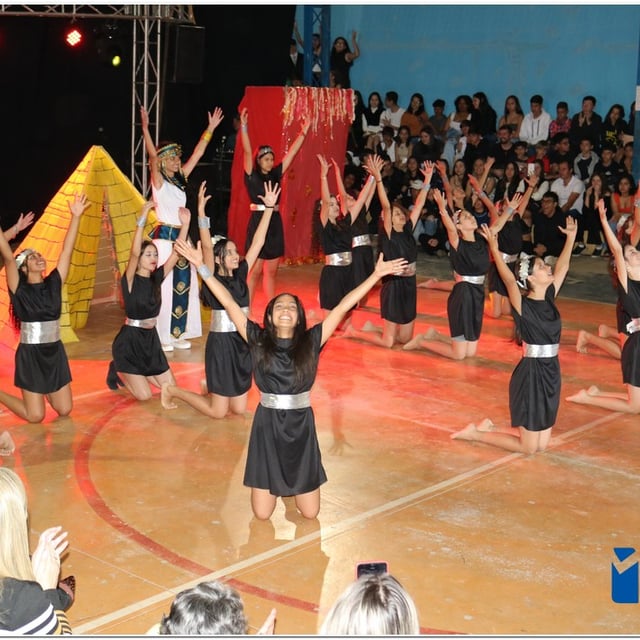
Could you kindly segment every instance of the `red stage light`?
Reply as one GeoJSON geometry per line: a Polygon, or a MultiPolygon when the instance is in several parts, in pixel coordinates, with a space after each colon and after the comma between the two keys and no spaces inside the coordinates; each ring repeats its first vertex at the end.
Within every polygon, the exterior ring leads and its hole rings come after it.
{"type": "Polygon", "coordinates": [[[82,33],[78,28],[72,27],[66,32],[65,39],[66,43],[71,47],[75,47],[81,43],[83,37],[82,33]]]}

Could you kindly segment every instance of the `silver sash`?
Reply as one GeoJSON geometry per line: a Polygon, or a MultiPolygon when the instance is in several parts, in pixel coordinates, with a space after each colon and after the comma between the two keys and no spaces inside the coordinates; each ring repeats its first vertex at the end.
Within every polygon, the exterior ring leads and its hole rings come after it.
{"type": "Polygon", "coordinates": [[[518,260],[519,254],[510,254],[502,253],[501,256],[503,260],[506,264],[514,263],[518,260]]]}
{"type": "MultiPolygon", "coordinates": [[[[222,309],[222,310],[213,309],[211,315],[210,332],[223,333],[236,332],[237,328],[229,316],[226,310],[222,309]]],[[[247,317],[249,312],[249,307],[243,307],[242,310],[247,317]]]]}
{"type": "Polygon", "coordinates": [[[23,344],[43,344],[56,342],[60,340],[60,329],[59,320],[50,320],[52,321],[32,322],[21,322],[20,341],[23,344]]]}
{"type": "Polygon", "coordinates": [[[287,410],[307,408],[311,406],[310,401],[310,391],[292,395],[267,393],[261,392],[260,404],[266,408],[277,409],[283,409],[287,410]]]}
{"type": "Polygon", "coordinates": [[[522,346],[523,350],[523,357],[534,358],[549,358],[557,356],[559,351],[559,344],[528,344],[523,342],[522,346]]]}
{"type": "Polygon", "coordinates": [[[351,265],[352,261],[352,253],[348,251],[344,252],[330,254],[325,256],[325,265],[338,266],[347,266],[351,265]]]}
{"type": "Polygon", "coordinates": [[[411,277],[416,275],[416,262],[412,262],[412,263],[407,264],[403,269],[401,273],[397,274],[400,277],[411,277]]]}
{"type": "Polygon", "coordinates": [[[485,280],[485,276],[483,275],[478,276],[466,275],[460,275],[454,271],[454,279],[456,283],[461,282],[467,282],[473,284],[479,285],[483,285],[485,280]]]}
{"type": "Polygon", "coordinates": [[[128,326],[137,327],[135,328],[151,329],[155,328],[157,323],[157,317],[150,318],[144,319],[132,319],[127,317],[125,320],[125,324],[128,326]]]}
{"type": "Polygon", "coordinates": [[[352,238],[352,248],[363,246],[372,246],[372,240],[370,234],[363,234],[365,235],[360,235],[352,238]]]}
{"type": "MultiPolygon", "coordinates": [[[[267,207],[263,204],[258,204],[252,203],[250,206],[250,210],[253,211],[265,211],[267,207]]],[[[273,208],[274,211],[279,211],[279,206],[277,203],[273,208]]]]}
{"type": "Polygon", "coordinates": [[[640,318],[632,318],[632,319],[628,324],[627,322],[626,329],[627,333],[632,334],[636,332],[640,331],[640,318]]]}

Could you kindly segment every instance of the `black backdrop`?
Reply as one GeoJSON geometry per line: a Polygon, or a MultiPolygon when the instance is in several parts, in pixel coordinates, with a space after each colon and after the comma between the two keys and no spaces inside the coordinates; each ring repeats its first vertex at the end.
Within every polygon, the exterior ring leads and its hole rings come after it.
{"type": "MultiPolygon", "coordinates": [[[[130,173],[131,81],[131,23],[117,20],[116,40],[120,39],[124,49],[123,63],[117,70],[101,59],[96,43],[107,22],[101,19],[78,21],[86,35],[80,50],[71,50],[62,40],[70,21],[62,18],[29,18],[0,16],[0,119],[4,162],[0,175],[0,221],[3,228],[10,226],[21,211],[33,210],[38,215],[93,144],[103,145],[126,175],[130,173]]],[[[247,85],[262,86],[284,85],[287,69],[287,56],[296,6],[210,6],[194,5],[196,24],[205,28],[203,79],[201,83],[165,83],[160,138],[178,140],[189,153],[207,124],[207,112],[220,105],[226,116],[202,161],[213,162],[220,137],[229,134],[234,113],[247,85]]],[[[171,74],[173,59],[170,55],[164,69],[171,74]]],[[[164,25],[164,36],[169,42],[171,25],[164,25]]]]}

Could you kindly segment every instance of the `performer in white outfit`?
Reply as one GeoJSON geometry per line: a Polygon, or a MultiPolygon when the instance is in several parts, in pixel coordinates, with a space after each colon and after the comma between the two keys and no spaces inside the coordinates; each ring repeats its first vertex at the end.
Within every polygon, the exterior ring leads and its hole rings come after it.
{"type": "MultiPolygon", "coordinates": [[[[218,108],[208,115],[209,123],[190,157],[185,163],[181,163],[182,149],[179,144],[172,142],[162,144],[156,149],[148,128],[149,120],[146,110],[141,107],[141,123],[149,162],[153,196],[158,222],[151,235],[158,250],[159,265],[164,263],[172,252],[173,244],[178,237],[180,222],[177,211],[186,205],[185,187],[188,177],[203,155],[215,129],[223,119],[222,111],[218,108]]],[[[157,321],[157,328],[164,352],[176,349],[189,349],[191,345],[186,339],[200,337],[202,333],[199,297],[196,271],[186,260],[180,259],[170,275],[164,279],[162,286],[162,305],[157,321]]],[[[205,217],[202,222],[210,222],[205,217]]]]}

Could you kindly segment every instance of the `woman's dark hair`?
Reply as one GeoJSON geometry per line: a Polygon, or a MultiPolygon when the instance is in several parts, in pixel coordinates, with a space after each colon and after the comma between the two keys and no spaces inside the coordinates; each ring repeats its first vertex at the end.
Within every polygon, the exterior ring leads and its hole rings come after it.
{"type": "Polygon", "coordinates": [[[620,112],[620,119],[624,119],[625,115],[625,110],[623,106],[624,105],[618,104],[616,103],[611,106],[606,115],[604,119],[604,122],[609,122],[612,111],[617,108],[620,112]]]}
{"type": "Polygon", "coordinates": [[[341,40],[344,42],[345,46],[345,53],[347,53],[351,52],[349,45],[346,39],[345,38],[340,36],[335,39],[332,45],[331,53],[333,54],[335,51],[335,46],[337,42],[341,40]]]}
{"type": "MultiPolygon", "coordinates": [[[[10,301],[9,310],[9,315],[11,322],[11,324],[18,333],[21,328],[21,321],[16,314],[14,306],[13,301],[10,301]]],[[[19,280],[19,286],[27,283],[26,266],[26,259],[18,270],[19,280]],[[23,271],[23,266],[25,268],[23,271]]]]}
{"type": "Polygon", "coordinates": [[[289,296],[293,298],[297,307],[298,323],[295,328],[290,347],[294,368],[295,383],[300,383],[314,374],[317,364],[317,356],[314,354],[311,333],[307,331],[306,315],[302,303],[296,295],[288,293],[281,293],[272,299],[268,304],[264,313],[263,323],[264,329],[261,333],[261,341],[251,350],[257,367],[270,368],[277,348],[277,333],[272,321],[273,310],[277,301],[284,296],[289,296]]]}
{"type": "Polygon", "coordinates": [[[383,102],[380,93],[376,91],[374,91],[369,94],[367,102],[366,108],[370,108],[370,104],[372,96],[377,96],[378,98],[378,109],[382,109],[383,107],[383,102]]]}
{"type": "Polygon", "coordinates": [[[506,107],[507,103],[510,99],[514,100],[516,108],[515,109],[516,113],[520,115],[524,115],[520,102],[518,97],[514,95],[510,95],[506,97],[505,102],[504,116],[507,117],[509,113],[507,106],[506,107]]]}
{"type": "Polygon", "coordinates": [[[355,110],[356,114],[360,113],[364,110],[365,106],[363,100],[362,93],[358,90],[354,90],[354,95],[357,99],[355,103],[355,110]]]}
{"type": "Polygon", "coordinates": [[[408,113],[412,113],[414,115],[420,115],[425,112],[424,103],[424,99],[421,93],[414,93],[411,97],[408,106],[406,110],[408,113]],[[412,111],[411,107],[411,103],[416,96],[420,101],[420,105],[416,111],[412,111]]]}
{"type": "Polygon", "coordinates": [[[406,125],[401,125],[398,129],[397,135],[396,135],[395,139],[396,143],[400,143],[400,131],[405,131],[409,134],[408,135],[407,143],[410,144],[411,134],[410,128],[406,125]]]}
{"type": "Polygon", "coordinates": [[[459,111],[459,105],[463,102],[465,102],[467,106],[467,112],[471,113],[473,110],[473,105],[471,97],[468,95],[464,94],[456,97],[454,103],[456,111],[459,111]]]}
{"type": "Polygon", "coordinates": [[[228,273],[224,266],[224,259],[226,255],[227,247],[231,239],[228,238],[222,238],[216,242],[213,248],[214,262],[216,272],[223,276],[232,275],[228,273]]]}
{"type": "Polygon", "coordinates": [[[479,106],[478,110],[483,111],[490,106],[488,99],[485,93],[480,91],[473,94],[473,97],[479,99],[479,106]]]}

